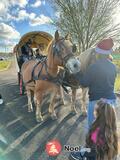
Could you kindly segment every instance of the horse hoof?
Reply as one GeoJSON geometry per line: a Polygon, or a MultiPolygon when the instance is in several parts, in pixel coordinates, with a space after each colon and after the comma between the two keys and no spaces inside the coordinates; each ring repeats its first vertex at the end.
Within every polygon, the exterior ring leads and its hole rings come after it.
{"type": "Polygon", "coordinates": [[[85,111],[83,111],[82,114],[83,116],[87,116],[87,112],[85,111]]]}
{"type": "Polygon", "coordinates": [[[39,123],[43,122],[43,120],[41,119],[37,119],[35,120],[39,123]]]}
{"type": "Polygon", "coordinates": [[[37,117],[36,120],[38,123],[43,122],[43,118],[37,117]]]}
{"type": "Polygon", "coordinates": [[[77,113],[77,111],[76,110],[72,110],[71,113],[72,115],[76,115],[77,113]]]}
{"type": "Polygon", "coordinates": [[[57,116],[55,115],[53,115],[51,116],[52,120],[57,120],[57,116]]]}
{"type": "Polygon", "coordinates": [[[78,113],[76,109],[75,108],[71,110],[71,114],[74,115],[76,115],[78,113]]]}
{"type": "Polygon", "coordinates": [[[28,109],[29,114],[31,112],[33,112],[33,109],[28,109]]]}
{"type": "Polygon", "coordinates": [[[65,105],[65,102],[64,101],[60,101],[59,104],[61,105],[65,105]]]}

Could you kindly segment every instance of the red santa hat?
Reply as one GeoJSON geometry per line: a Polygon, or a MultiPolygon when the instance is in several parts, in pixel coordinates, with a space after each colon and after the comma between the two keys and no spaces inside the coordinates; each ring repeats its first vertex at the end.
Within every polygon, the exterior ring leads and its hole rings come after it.
{"type": "Polygon", "coordinates": [[[96,47],[95,49],[96,53],[101,54],[106,54],[107,55],[112,53],[113,52],[112,48],[114,44],[112,39],[110,38],[106,39],[105,39],[99,42],[96,47]]]}

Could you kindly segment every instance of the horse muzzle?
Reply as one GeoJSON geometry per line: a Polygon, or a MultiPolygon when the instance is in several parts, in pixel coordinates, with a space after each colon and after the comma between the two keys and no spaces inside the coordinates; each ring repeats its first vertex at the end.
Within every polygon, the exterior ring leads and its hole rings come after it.
{"type": "Polygon", "coordinates": [[[75,74],[80,71],[80,68],[81,64],[79,60],[74,57],[73,57],[69,59],[68,60],[66,63],[65,68],[67,68],[67,70],[68,70],[70,74],[75,74]]]}

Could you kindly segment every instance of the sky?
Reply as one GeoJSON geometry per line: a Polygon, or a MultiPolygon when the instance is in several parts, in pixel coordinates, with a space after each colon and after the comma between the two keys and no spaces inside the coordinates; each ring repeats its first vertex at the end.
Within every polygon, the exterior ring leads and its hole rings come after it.
{"type": "Polygon", "coordinates": [[[57,18],[58,14],[54,10],[48,0],[0,0],[0,47],[1,45],[0,50],[6,49],[5,45],[6,46],[9,46],[9,49],[13,47],[19,40],[21,36],[28,32],[33,31],[45,31],[53,35],[56,29],[57,28],[53,25],[52,25],[54,21],[54,18],[57,18]]]}
{"type": "MultiPolygon", "coordinates": [[[[52,6],[48,0],[0,0],[0,52],[1,50],[5,51],[13,48],[14,45],[18,43],[19,39],[26,33],[32,31],[45,31],[53,35],[56,29],[57,28],[53,25],[52,24],[54,23],[54,19],[59,17],[59,12],[55,11],[52,7],[52,6]]],[[[116,9],[116,14],[114,18],[115,21],[120,23],[120,8],[116,9]]]]}

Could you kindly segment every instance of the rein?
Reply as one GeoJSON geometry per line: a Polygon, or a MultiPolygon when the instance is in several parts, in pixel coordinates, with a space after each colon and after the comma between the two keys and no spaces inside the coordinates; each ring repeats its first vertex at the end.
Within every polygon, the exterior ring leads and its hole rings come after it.
{"type": "MultiPolygon", "coordinates": [[[[58,46],[57,45],[58,42],[60,41],[64,41],[65,39],[66,38],[63,38],[59,39],[56,43],[52,45],[53,51],[53,58],[55,55],[59,57],[57,58],[60,58],[62,61],[64,66],[65,64],[70,57],[74,57],[73,53],[72,52],[67,55],[64,57],[62,57],[62,54],[58,46]]],[[[64,46],[63,42],[62,45],[64,46]]]]}
{"type": "Polygon", "coordinates": [[[56,85],[60,86],[61,85],[65,92],[68,94],[68,89],[67,89],[65,84],[64,86],[64,80],[63,82],[64,73],[66,72],[61,73],[57,73],[59,74],[55,77],[51,76],[48,72],[48,67],[46,61],[47,58],[44,59],[39,61],[38,60],[38,64],[37,62],[33,68],[31,76],[32,77],[31,80],[28,81],[24,83],[25,85],[31,82],[34,82],[34,84],[36,80],[42,80],[49,81],[56,84],[56,85]],[[40,64],[42,64],[41,68],[38,74],[37,75],[36,77],[34,73],[35,72],[35,68],[40,64]],[[41,74],[43,67],[45,67],[46,73],[46,75],[41,75],[41,74]]]}
{"type": "MultiPolygon", "coordinates": [[[[48,71],[48,69],[52,69],[55,67],[52,67],[48,66],[46,62],[47,62],[47,58],[43,58],[45,59],[42,59],[35,64],[32,71],[31,76],[31,80],[30,80],[24,83],[27,84],[31,82],[34,82],[35,84],[35,81],[40,80],[44,80],[49,81],[53,83],[55,83],[55,84],[60,86],[60,84],[67,93],[68,93],[68,91],[63,82],[63,75],[61,75],[58,73],[56,77],[51,76],[48,71]],[[37,75],[35,75],[35,71],[36,67],[40,64],[42,64],[41,68],[40,69],[40,70],[37,75]],[[41,74],[43,69],[44,67],[45,69],[46,74],[41,74]]],[[[70,57],[73,57],[73,53],[71,52],[65,56],[62,56],[63,54],[60,48],[63,48],[57,45],[59,44],[56,44],[60,41],[64,41],[65,39],[63,38],[61,39],[59,39],[55,44],[51,44],[53,45],[51,46],[53,51],[52,50],[53,56],[53,57],[56,56],[62,60],[63,64],[64,67],[65,65],[65,64],[70,57]]],[[[63,42],[62,45],[64,46],[63,42]]]]}
{"type": "Polygon", "coordinates": [[[62,77],[59,73],[56,77],[51,76],[48,72],[48,67],[46,61],[47,58],[44,59],[39,61],[38,60],[38,64],[37,62],[33,68],[31,75],[32,78],[30,78],[32,79],[26,82],[25,81],[25,85],[31,82],[35,82],[37,80],[45,80],[55,83],[57,85],[62,85],[62,83],[63,75],[62,77]],[[34,74],[36,67],[40,64],[42,64],[41,68],[38,74],[36,75],[34,74]],[[46,75],[42,75],[41,73],[44,67],[45,67],[46,73],[46,75]]]}
{"type": "Polygon", "coordinates": [[[64,73],[63,81],[63,85],[67,87],[72,87],[70,88],[78,89],[79,88],[79,84],[78,84],[77,80],[76,80],[74,75],[69,75],[69,72],[68,74],[66,70],[64,73]]]}

